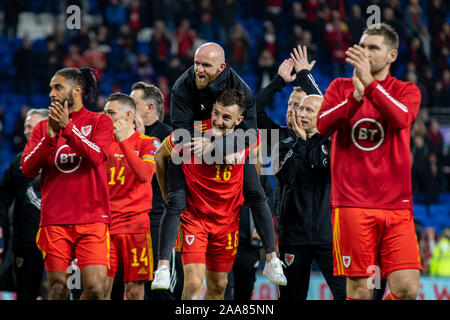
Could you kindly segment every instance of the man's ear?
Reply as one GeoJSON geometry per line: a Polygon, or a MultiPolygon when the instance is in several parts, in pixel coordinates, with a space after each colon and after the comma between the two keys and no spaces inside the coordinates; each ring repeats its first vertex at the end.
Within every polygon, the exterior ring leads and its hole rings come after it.
{"type": "Polygon", "coordinates": [[[80,97],[82,98],[82,91],[81,86],[77,85],[75,85],[72,90],[74,98],[79,96],[80,97]]]}
{"type": "Polygon", "coordinates": [[[389,52],[389,62],[391,63],[395,62],[398,56],[398,50],[394,49],[393,49],[389,52]]]}
{"type": "Polygon", "coordinates": [[[239,115],[239,117],[236,121],[235,126],[237,126],[243,121],[244,117],[242,114],[240,117],[239,115]]]}
{"type": "Polygon", "coordinates": [[[226,66],[226,62],[224,62],[220,64],[219,69],[221,73],[225,68],[226,66]]]}
{"type": "Polygon", "coordinates": [[[135,115],[131,110],[127,110],[129,111],[126,111],[126,119],[128,120],[133,119],[134,122],[135,115]]]}

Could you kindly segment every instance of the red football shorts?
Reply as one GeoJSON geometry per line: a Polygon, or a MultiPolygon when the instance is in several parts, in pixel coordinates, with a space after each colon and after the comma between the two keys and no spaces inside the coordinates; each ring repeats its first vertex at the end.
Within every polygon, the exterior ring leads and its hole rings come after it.
{"type": "Polygon", "coordinates": [[[230,272],[237,254],[239,239],[239,220],[238,216],[227,224],[218,225],[215,220],[207,215],[191,210],[186,210],[181,217],[181,231],[177,240],[180,247],[182,240],[182,251],[181,255],[183,265],[194,263],[206,264],[206,270],[216,272],[230,272]]]}
{"type": "Polygon", "coordinates": [[[111,267],[108,271],[108,276],[114,277],[117,272],[119,265],[121,265],[123,269],[123,282],[138,281],[148,281],[153,280],[153,253],[150,233],[128,233],[126,234],[115,234],[111,235],[111,244],[110,257],[111,267]]]}
{"type": "Polygon", "coordinates": [[[392,210],[341,207],[332,210],[334,276],[369,277],[378,272],[384,280],[392,271],[408,269],[422,269],[418,243],[414,224],[412,211],[408,209],[392,210]]]}
{"type": "Polygon", "coordinates": [[[59,271],[66,270],[70,265],[75,256],[78,260],[78,265],[82,270],[85,266],[92,265],[102,265],[109,266],[109,236],[108,225],[104,223],[92,223],[90,224],[68,225],[47,225],[39,228],[36,238],[36,243],[42,254],[44,259],[45,267],[47,271],[59,271]]]}

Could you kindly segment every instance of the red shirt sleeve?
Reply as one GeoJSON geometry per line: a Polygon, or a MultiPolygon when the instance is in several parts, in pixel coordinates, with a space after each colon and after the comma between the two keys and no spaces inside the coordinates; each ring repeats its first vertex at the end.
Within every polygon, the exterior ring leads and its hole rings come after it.
{"type": "Polygon", "coordinates": [[[113,138],[113,126],[112,121],[107,115],[102,115],[99,119],[95,129],[95,134],[92,135],[92,140],[88,140],[72,122],[69,122],[65,129],[60,132],[67,139],[67,143],[80,156],[96,165],[100,164],[107,159],[108,154],[113,138]]]}
{"type": "Polygon", "coordinates": [[[321,107],[317,116],[317,128],[320,134],[324,136],[330,136],[337,130],[342,127],[346,120],[351,118],[362,104],[362,102],[357,101],[353,96],[353,91],[345,97],[342,93],[344,90],[343,86],[344,84],[343,79],[335,79],[330,85],[326,91],[321,107]]]}
{"type": "Polygon", "coordinates": [[[30,138],[26,145],[21,157],[21,162],[22,172],[25,177],[32,178],[38,175],[41,168],[43,168],[48,160],[48,156],[51,152],[56,146],[57,138],[47,136],[46,132],[47,126],[47,121],[43,120],[35,126],[33,130],[30,138]]]}
{"type": "Polygon", "coordinates": [[[403,129],[409,127],[415,120],[420,106],[421,98],[421,94],[419,88],[412,83],[405,83],[402,90],[394,90],[397,92],[390,92],[383,87],[378,81],[374,80],[365,90],[365,95],[379,111],[385,121],[389,123],[390,127],[398,129],[403,129]]]}
{"type": "Polygon", "coordinates": [[[157,140],[158,144],[160,140],[152,138],[153,139],[144,139],[145,142],[141,151],[142,153],[142,157],[139,157],[134,151],[133,146],[128,139],[121,142],[118,144],[124,153],[128,163],[131,169],[137,178],[143,183],[151,180],[155,171],[155,164],[154,155],[156,151],[156,146],[159,145],[153,142],[157,140]]]}

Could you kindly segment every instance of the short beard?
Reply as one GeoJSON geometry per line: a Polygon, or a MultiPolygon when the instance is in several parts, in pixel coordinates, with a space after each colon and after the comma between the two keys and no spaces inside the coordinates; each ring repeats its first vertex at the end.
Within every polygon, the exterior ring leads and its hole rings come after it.
{"type": "Polygon", "coordinates": [[[68,107],[71,108],[74,104],[74,102],[73,91],[71,91],[68,96],[68,100],[67,98],[68,103],[68,107]]]}
{"type": "Polygon", "coordinates": [[[69,109],[74,105],[74,101],[73,92],[71,91],[66,98],[61,101],[57,99],[54,100],[58,102],[63,106],[64,106],[64,104],[67,100],[69,109]]]}

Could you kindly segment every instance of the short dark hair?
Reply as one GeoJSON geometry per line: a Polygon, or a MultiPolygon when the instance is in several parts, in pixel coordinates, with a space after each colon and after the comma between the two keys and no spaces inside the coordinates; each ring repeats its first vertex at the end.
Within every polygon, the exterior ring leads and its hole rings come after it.
{"type": "Polygon", "coordinates": [[[399,45],[399,38],[398,34],[392,26],[383,22],[383,23],[374,24],[370,26],[364,30],[363,35],[379,35],[384,37],[384,42],[389,48],[397,50],[399,45]]]}
{"type": "Polygon", "coordinates": [[[227,89],[221,92],[216,100],[216,102],[222,104],[220,105],[225,106],[238,105],[240,114],[241,114],[245,111],[246,107],[246,103],[244,94],[242,91],[235,89],[227,89]]]}
{"type": "Polygon", "coordinates": [[[162,121],[164,117],[164,100],[163,95],[159,88],[153,85],[140,81],[141,82],[137,82],[132,85],[132,90],[143,90],[142,99],[147,101],[151,100],[154,102],[159,120],[162,121]]]}
{"type": "Polygon", "coordinates": [[[118,101],[122,107],[128,107],[134,114],[136,111],[136,105],[133,99],[129,96],[123,93],[112,93],[112,94],[108,96],[105,102],[105,106],[107,102],[118,101]]]}
{"type": "Polygon", "coordinates": [[[67,79],[72,80],[75,85],[79,85],[82,89],[83,97],[87,98],[90,103],[94,103],[97,99],[97,81],[96,76],[97,72],[93,69],[89,68],[64,68],[57,71],[54,75],[60,75],[67,79]]]}

